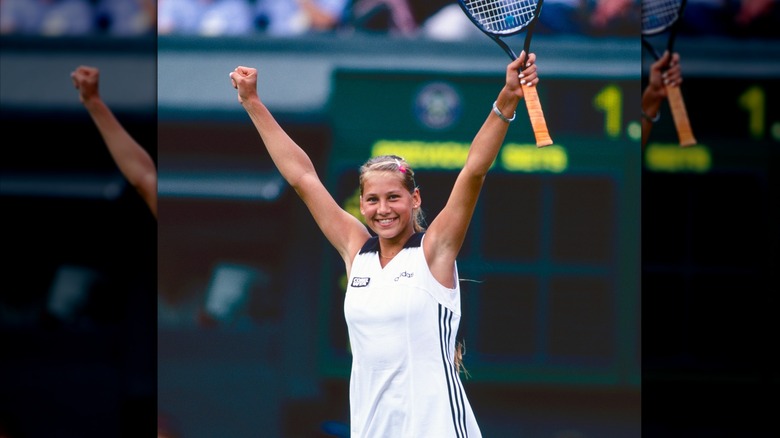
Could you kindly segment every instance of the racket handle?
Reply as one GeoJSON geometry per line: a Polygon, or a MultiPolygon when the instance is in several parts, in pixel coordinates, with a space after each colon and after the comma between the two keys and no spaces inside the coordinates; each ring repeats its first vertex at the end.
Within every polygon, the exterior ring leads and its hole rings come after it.
{"type": "Polygon", "coordinates": [[[680,87],[675,86],[666,87],[667,97],[679,139],[679,143],[681,147],[687,147],[695,145],[697,142],[693,135],[684,101],[681,92],[680,87]]]}
{"type": "Polygon", "coordinates": [[[525,87],[523,90],[524,98],[534,133],[537,147],[539,148],[553,144],[553,142],[549,134],[544,116],[538,95],[536,86],[531,87],[525,87]]]}

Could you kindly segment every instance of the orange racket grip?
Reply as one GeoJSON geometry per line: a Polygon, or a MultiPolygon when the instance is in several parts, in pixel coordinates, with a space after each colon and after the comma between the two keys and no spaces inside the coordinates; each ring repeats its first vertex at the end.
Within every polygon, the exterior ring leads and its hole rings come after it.
{"type": "Polygon", "coordinates": [[[548,130],[538,95],[536,86],[523,88],[524,98],[532,127],[535,136],[537,148],[539,148],[551,145],[553,142],[549,134],[548,130]]]}
{"type": "Polygon", "coordinates": [[[681,92],[680,87],[675,86],[666,87],[667,97],[679,139],[679,143],[681,147],[689,147],[698,144],[692,132],[685,104],[681,92]]]}

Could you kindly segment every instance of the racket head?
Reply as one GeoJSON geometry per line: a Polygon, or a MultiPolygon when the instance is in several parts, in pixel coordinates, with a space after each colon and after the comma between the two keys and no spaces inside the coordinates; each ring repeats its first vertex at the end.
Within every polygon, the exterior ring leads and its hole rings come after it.
{"type": "Polygon", "coordinates": [[[543,0],[457,0],[461,7],[472,22],[482,31],[490,36],[503,37],[514,35],[526,29],[536,21],[541,11],[543,0]]]}
{"type": "Polygon", "coordinates": [[[657,35],[673,27],[678,22],[682,15],[682,11],[685,5],[686,0],[641,0],[642,15],[642,24],[641,31],[642,35],[648,36],[657,35]]]}

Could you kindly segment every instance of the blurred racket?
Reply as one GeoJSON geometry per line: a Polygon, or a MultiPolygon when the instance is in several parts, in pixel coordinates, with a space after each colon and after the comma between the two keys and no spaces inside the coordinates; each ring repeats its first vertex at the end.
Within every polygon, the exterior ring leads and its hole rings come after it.
{"type": "MultiPolygon", "coordinates": [[[[642,45],[653,55],[656,60],[660,59],[661,55],[652,42],[665,39],[665,49],[673,54],[673,47],[685,5],[687,0],[642,0],[642,45]]],[[[692,131],[683,97],[679,86],[666,86],[668,100],[681,147],[693,146],[697,143],[692,131]]]]}

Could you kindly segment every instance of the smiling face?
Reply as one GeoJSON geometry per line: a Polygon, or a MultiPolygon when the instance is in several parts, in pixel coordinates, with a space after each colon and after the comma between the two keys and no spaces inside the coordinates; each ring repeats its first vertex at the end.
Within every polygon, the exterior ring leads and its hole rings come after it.
{"type": "Polygon", "coordinates": [[[365,175],[360,203],[360,210],[364,217],[367,225],[381,238],[392,240],[398,238],[407,239],[414,231],[414,210],[420,206],[420,194],[416,188],[411,194],[404,184],[403,175],[394,171],[373,171],[365,175]]]}

